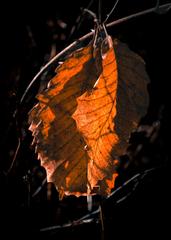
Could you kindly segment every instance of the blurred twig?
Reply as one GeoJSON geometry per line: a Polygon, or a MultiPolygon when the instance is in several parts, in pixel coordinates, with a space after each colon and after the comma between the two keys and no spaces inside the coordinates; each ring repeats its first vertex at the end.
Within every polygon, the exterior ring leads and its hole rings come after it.
{"type": "Polygon", "coordinates": [[[4,171],[4,174],[7,176],[11,171],[17,158],[19,150],[21,145],[21,140],[19,136],[18,141],[17,148],[16,149],[13,157],[10,165],[8,169],[6,170],[8,171],[4,171]]]}
{"type": "MultiPolygon", "coordinates": [[[[116,205],[125,200],[133,193],[139,184],[144,178],[144,177],[153,172],[157,168],[150,168],[152,169],[148,169],[141,173],[138,173],[136,174],[128,180],[126,181],[119,187],[110,194],[105,200],[106,201],[109,199],[113,199],[117,193],[121,193],[122,192],[124,188],[128,187],[129,184],[134,183],[132,189],[132,191],[130,191],[125,195],[122,198],[114,200],[114,204],[116,205]]],[[[61,225],[57,225],[44,228],[40,229],[40,232],[45,232],[54,230],[58,230],[70,227],[72,227],[94,222],[100,223],[99,222],[104,220],[102,220],[102,218],[101,214],[102,214],[101,210],[101,206],[99,206],[98,209],[86,215],[79,219],[69,223],[61,225]]],[[[104,226],[103,226],[102,227],[104,231],[104,226]]],[[[103,222],[101,222],[102,226],[103,222]]]]}

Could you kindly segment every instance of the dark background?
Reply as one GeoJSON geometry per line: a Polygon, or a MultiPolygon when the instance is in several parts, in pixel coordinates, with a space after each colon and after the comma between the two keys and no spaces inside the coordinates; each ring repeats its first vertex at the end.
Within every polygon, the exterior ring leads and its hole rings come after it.
{"type": "MultiPolygon", "coordinates": [[[[1,226],[0,235],[5,234],[1,239],[6,239],[11,233],[24,239],[36,236],[48,239],[82,239],[91,238],[98,239],[102,237],[100,224],[94,224],[40,234],[38,228],[64,223],[77,218],[86,212],[86,200],[73,198],[65,199],[62,204],[58,202],[58,195],[52,184],[46,183],[36,198],[32,199],[30,196],[41,183],[45,176],[45,170],[40,167],[33,150],[30,146],[31,140],[30,134],[27,130],[27,113],[34,104],[34,98],[42,79],[31,89],[24,103],[20,107],[19,102],[25,89],[31,80],[40,69],[42,65],[46,64],[53,56],[74,40],[88,32],[93,28],[93,20],[86,15],[80,27],[71,35],[71,28],[76,25],[76,19],[81,13],[80,8],[88,5],[89,1],[68,1],[64,0],[43,2],[37,7],[31,0],[13,4],[7,1],[5,5],[0,8],[0,105],[1,112],[0,123],[0,191],[1,226]],[[11,171],[7,173],[17,146],[17,138],[22,137],[22,143],[16,160],[11,171]],[[64,29],[61,25],[61,21],[67,24],[64,29]],[[12,117],[18,108],[17,118],[12,117]],[[47,195],[48,188],[51,193],[49,199],[47,195]]],[[[168,219],[170,215],[169,192],[169,148],[168,133],[169,129],[168,116],[169,105],[170,53],[171,38],[169,32],[171,20],[171,11],[164,14],[153,13],[121,24],[110,29],[109,33],[113,36],[128,44],[130,48],[144,58],[151,81],[148,87],[150,98],[150,104],[147,114],[141,123],[146,125],[148,129],[155,128],[152,138],[146,136],[145,132],[133,135],[131,139],[130,157],[134,161],[129,168],[121,171],[121,177],[117,185],[132,174],[155,166],[155,171],[144,179],[135,192],[126,200],[120,204],[114,204],[114,200],[106,202],[103,207],[104,215],[105,239],[121,239],[125,234],[129,237],[137,239],[143,236],[145,238],[151,237],[152,239],[162,233],[162,239],[168,239],[167,234],[169,234],[168,219]],[[140,143],[144,146],[138,155],[135,150],[140,143]]],[[[117,8],[110,18],[109,22],[122,17],[154,6],[156,1],[141,0],[141,1],[132,0],[120,1],[117,8]]],[[[102,20],[113,6],[113,1],[102,1],[102,20]]],[[[94,1],[91,7],[91,11],[98,12],[98,1],[94,1]]],[[[162,4],[170,1],[161,1],[162,4]]]]}

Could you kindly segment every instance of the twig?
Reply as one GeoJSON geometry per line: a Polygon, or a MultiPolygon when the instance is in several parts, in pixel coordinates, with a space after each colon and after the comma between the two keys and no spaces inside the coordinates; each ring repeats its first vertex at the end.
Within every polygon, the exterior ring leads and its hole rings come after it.
{"type": "Polygon", "coordinates": [[[100,219],[101,224],[102,232],[104,232],[104,221],[103,217],[102,206],[100,205],[99,207],[100,219]]]}
{"type": "Polygon", "coordinates": [[[16,159],[21,145],[21,141],[19,137],[18,140],[18,142],[17,147],[14,154],[12,161],[7,171],[4,171],[4,174],[7,175],[10,173],[14,165],[16,159]]]}
{"type": "Polygon", "coordinates": [[[94,222],[94,216],[92,215],[99,214],[99,210],[100,211],[98,208],[97,210],[92,213],[91,212],[91,216],[90,218],[90,214],[88,214],[84,217],[89,217],[86,219],[82,218],[78,220],[74,221],[73,222],[61,225],[56,225],[40,229],[40,232],[45,232],[49,231],[54,230],[62,229],[75,226],[79,226],[80,225],[89,223],[94,222]]]}
{"type": "Polygon", "coordinates": [[[109,13],[107,15],[105,20],[104,21],[104,25],[108,20],[109,18],[115,9],[119,1],[120,0],[116,0],[116,1],[113,7],[109,13]]]}
{"type": "Polygon", "coordinates": [[[40,186],[36,189],[32,195],[33,199],[36,195],[39,195],[37,194],[41,191],[47,180],[47,178],[45,177],[42,182],[40,186]]]}
{"type": "Polygon", "coordinates": [[[98,3],[98,19],[100,24],[101,24],[101,20],[102,20],[101,16],[102,12],[102,0],[99,0],[98,3]]]}
{"type": "MultiPolygon", "coordinates": [[[[74,26],[72,27],[68,37],[68,40],[70,40],[73,35],[77,29],[78,31],[84,19],[84,15],[85,17],[84,13],[84,9],[81,8],[80,11],[81,9],[81,14],[79,14],[79,15],[76,19],[74,26]]],[[[85,9],[89,9],[93,3],[94,1],[95,0],[91,0],[87,6],[86,8],[85,6],[85,9]]]]}
{"type": "MultiPolygon", "coordinates": [[[[95,219],[95,217],[98,215],[100,218],[101,223],[102,227],[102,230],[104,230],[104,224],[101,210],[101,206],[99,206],[98,209],[88,214],[77,220],[70,223],[65,224],[61,225],[57,225],[40,229],[40,232],[44,232],[48,231],[61,229],[71,227],[89,223],[94,222],[99,222],[99,219],[95,219]]],[[[150,173],[157,169],[156,168],[146,169],[143,173],[139,173],[135,175],[125,182],[119,187],[115,190],[107,197],[105,201],[109,199],[109,198],[113,198],[116,194],[122,190],[131,183],[135,181],[136,179],[136,182],[133,187],[132,191],[130,192],[125,196],[118,200],[116,200],[115,204],[117,204],[127,199],[133,192],[137,187],[139,183],[137,181],[143,180],[145,176],[150,173]]]]}
{"type": "Polygon", "coordinates": [[[88,13],[92,18],[93,16],[94,22],[98,22],[97,17],[95,13],[88,9],[87,9],[82,10],[86,13],[88,13]]]}
{"type": "MultiPolygon", "coordinates": [[[[150,13],[156,12],[156,6],[154,7],[149,9],[133,14],[129,16],[123,17],[123,18],[110,23],[105,26],[110,27],[117,25],[118,24],[120,24],[127,21],[138,17],[143,16],[150,13]]],[[[167,3],[169,4],[164,4],[158,7],[158,11],[159,10],[161,11],[166,9],[170,10],[171,4],[171,3],[167,3]]]]}
{"type": "MultiPolygon", "coordinates": [[[[67,54],[67,52],[73,48],[80,42],[84,41],[89,38],[93,36],[94,32],[94,31],[83,36],[77,40],[72,43],[58,54],[52,59],[43,67],[41,69],[32,80],[29,85],[28,85],[21,98],[20,103],[21,104],[22,104],[24,100],[30,89],[37,80],[41,75],[43,73],[51,68],[53,64],[55,64],[63,55],[67,54]]],[[[151,13],[156,11],[156,7],[154,7],[149,9],[130,15],[125,17],[114,21],[106,25],[107,28],[112,27],[116,25],[120,24],[132,19],[151,13]]],[[[164,4],[159,6],[158,9],[159,10],[161,11],[167,9],[169,10],[171,7],[171,3],[167,3],[169,4],[164,4]]]]}

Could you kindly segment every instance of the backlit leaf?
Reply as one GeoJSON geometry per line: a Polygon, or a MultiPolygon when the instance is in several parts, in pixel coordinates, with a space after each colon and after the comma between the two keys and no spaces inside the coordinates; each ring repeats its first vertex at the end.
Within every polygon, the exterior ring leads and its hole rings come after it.
{"type": "Polygon", "coordinates": [[[48,181],[53,181],[61,195],[65,194],[84,195],[92,193],[98,193],[104,195],[109,194],[114,185],[117,174],[117,168],[119,164],[118,156],[125,153],[131,131],[135,129],[141,117],[145,114],[148,103],[148,97],[146,87],[148,81],[148,77],[145,71],[144,63],[140,57],[128,49],[126,45],[114,40],[114,49],[111,37],[107,36],[103,39],[99,40],[95,50],[92,43],[85,47],[77,50],[70,55],[65,62],[56,69],[56,75],[49,83],[47,89],[37,95],[38,103],[29,113],[30,130],[32,131],[37,152],[42,165],[46,168],[48,181]]]}

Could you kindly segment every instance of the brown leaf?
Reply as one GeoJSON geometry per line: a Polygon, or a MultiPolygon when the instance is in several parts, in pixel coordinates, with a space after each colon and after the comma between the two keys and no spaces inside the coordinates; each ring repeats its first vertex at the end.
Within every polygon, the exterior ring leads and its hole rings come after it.
{"type": "Polygon", "coordinates": [[[111,38],[108,36],[103,40],[99,41],[98,47],[94,50],[91,43],[86,47],[78,50],[68,57],[66,61],[56,69],[56,75],[49,83],[47,89],[37,96],[39,101],[29,114],[30,129],[33,134],[37,152],[42,165],[46,168],[48,181],[54,182],[62,197],[63,194],[85,195],[96,192],[104,195],[109,194],[114,185],[115,179],[117,176],[118,156],[126,151],[129,136],[131,132],[136,126],[140,118],[145,112],[147,105],[147,101],[143,98],[148,99],[146,92],[146,76],[144,64],[141,59],[129,50],[125,45],[115,42],[116,52],[116,59],[111,38]],[[132,69],[135,65],[137,68],[137,74],[132,69]],[[118,80],[118,70],[119,72],[119,83],[118,80]]]}
{"type": "Polygon", "coordinates": [[[119,140],[114,128],[115,128],[114,119],[116,115],[116,96],[118,80],[117,69],[116,61],[114,52],[112,40],[109,36],[106,41],[109,46],[109,50],[103,54],[102,59],[102,71],[99,77],[92,88],[91,92],[87,92],[87,91],[78,98],[77,99],[78,105],[76,110],[72,116],[75,120],[79,131],[84,138],[86,143],[87,152],[89,157],[88,159],[87,174],[88,183],[91,190],[95,187],[99,180],[103,180],[106,176],[113,181],[110,185],[109,180],[108,181],[109,188],[105,189],[106,193],[110,192],[110,189],[114,187],[114,182],[113,176],[118,176],[115,172],[115,166],[114,162],[116,159],[111,154],[113,146],[117,144],[119,140]]]}

